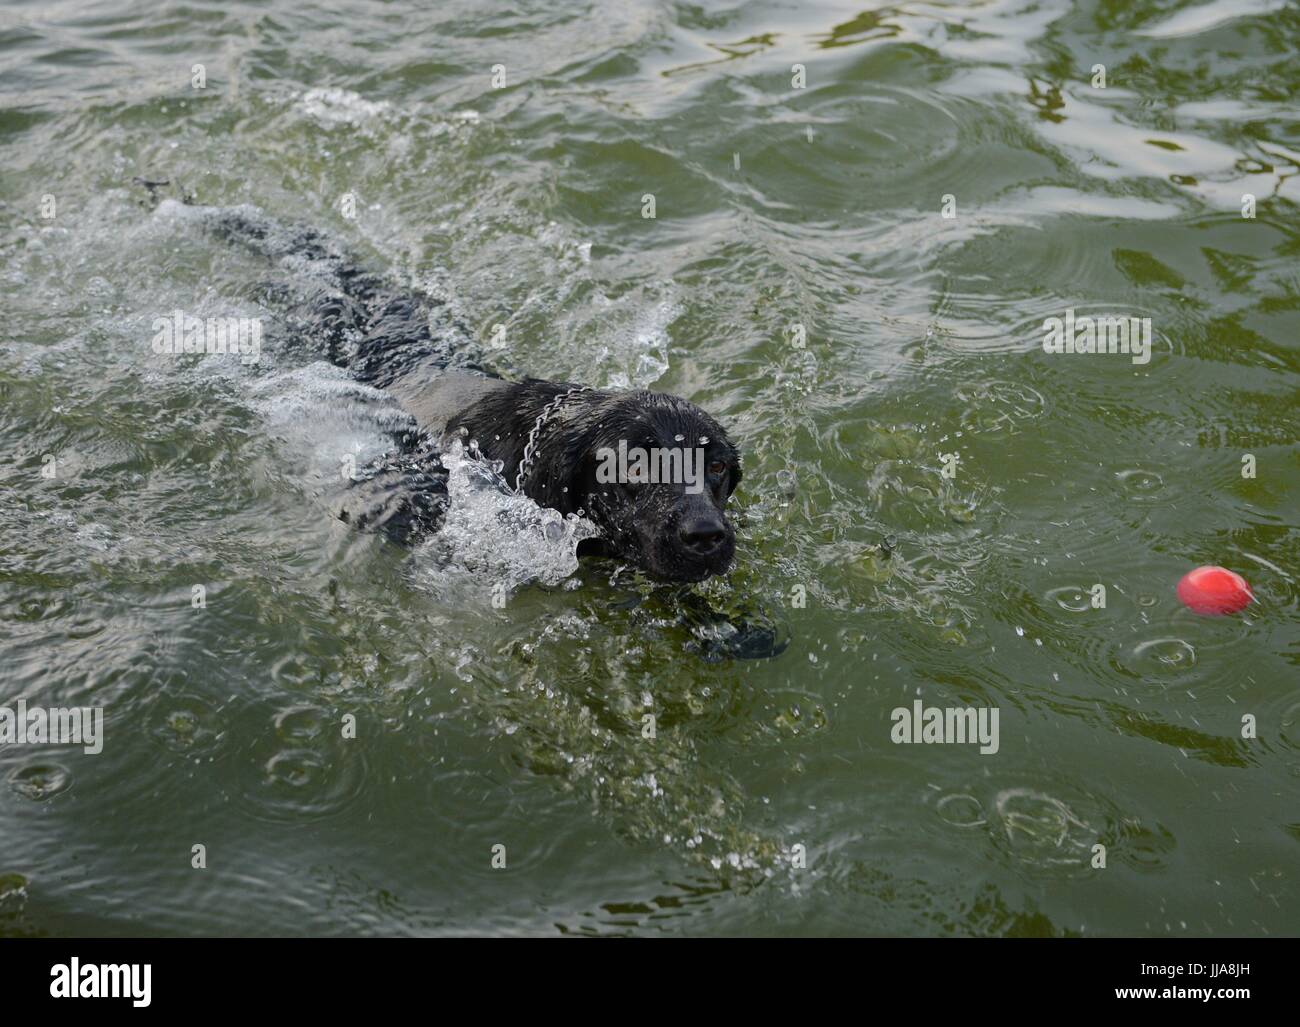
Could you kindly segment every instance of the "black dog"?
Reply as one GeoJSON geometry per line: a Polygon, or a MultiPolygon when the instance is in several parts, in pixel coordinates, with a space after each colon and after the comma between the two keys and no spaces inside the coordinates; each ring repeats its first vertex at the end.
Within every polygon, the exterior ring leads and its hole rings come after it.
{"type": "Polygon", "coordinates": [[[447,473],[438,458],[449,437],[459,437],[491,461],[501,461],[506,481],[540,505],[567,514],[581,512],[601,529],[601,540],[584,540],[578,553],[607,555],[635,563],[658,579],[689,582],[726,572],[734,556],[735,536],[724,507],[742,477],[738,451],[717,422],[685,398],[647,391],[613,391],[539,380],[507,381],[471,362],[471,335],[435,301],[422,301],[390,291],[379,277],[361,269],[321,235],[309,229],[280,227],[251,208],[193,208],[214,231],[310,272],[320,289],[306,305],[305,329],[326,345],[329,358],[365,383],[389,390],[415,419],[419,431],[401,438],[401,452],[373,473],[339,513],[346,520],[410,542],[440,527],[447,505],[447,473]],[[691,480],[655,481],[633,475],[610,481],[610,460],[621,448],[653,454],[674,453],[703,471],[691,480]]]}
{"type": "Polygon", "coordinates": [[[398,378],[389,388],[429,435],[446,438],[452,432],[473,443],[488,460],[501,461],[506,480],[540,505],[567,514],[581,511],[601,529],[603,538],[582,543],[582,553],[601,553],[637,563],[656,578],[689,582],[727,571],[734,555],[736,537],[723,508],[741,477],[739,456],[720,425],[696,406],[676,396],[645,391],[617,392],[529,379],[519,383],[443,370],[430,384],[420,372],[398,378]],[[701,480],[694,492],[686,481],[609,481],[610,474],[600,475],[600,462],[612,463],[620,447],[649,453],[700,453],[701,480]]]}

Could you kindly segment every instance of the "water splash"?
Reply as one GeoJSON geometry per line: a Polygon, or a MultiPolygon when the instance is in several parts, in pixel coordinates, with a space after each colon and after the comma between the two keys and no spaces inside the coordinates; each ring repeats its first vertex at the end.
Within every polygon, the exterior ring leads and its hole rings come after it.
{"type": "Polygon", "coordinates": [[[578,569],[577,547],[582,540],[599,536],[598,528],[586,518],[541,508],[529,498],[511,491],[502,475],[500,461],[489,463],[456,439],[441,458],[450,475],[448,485],[450,504],[444,524],[438,535],[423,546],[417,558],[421,564],[419,581],[441,593],[453,588],[454,581],[472,573],[485,594],[491,591],[501,597],[529,583],[557,586],[578,569]]]}

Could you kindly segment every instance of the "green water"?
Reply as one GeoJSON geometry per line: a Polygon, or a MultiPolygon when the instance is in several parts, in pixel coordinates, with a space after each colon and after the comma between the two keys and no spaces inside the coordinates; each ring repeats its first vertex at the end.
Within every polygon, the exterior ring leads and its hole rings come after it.
{"type": "Polygon", "coordinates": [[[104,707],[103,754],[68,746],[0,746],[0,934],[540,934],[1271,935],[1300,933],[1300,685],[1297,681],[1297,335],[1300,328],[1300,14],[1279,2],[750,3],[152,3],[55,0],[0,9],[0,242],[5,306],[0,361],[0,702],[104,707]],[[491,494],[473,492],[441,551],[405,552],[333,520],[342,459],[377,456],[396,412],[325,365],[257,299],[278,270],[151,206],[132,176],[164,179],[204,204],[246,204],[327,229],[397,280],[451,301],[485,347],[504,324],[503,371],[681,393],[723,420],[745,451],[736,571],[693,591],[712,607],[776,620],[791,643],[775,660],[727,660],[688,596],[601,561],[574,568],[540,537],[503,530],[491,494]],[[178,309],[201,316],[264,316],[262,360],[153,354],[151,322],[178,309]],[[892,744],[890,711],[918,700],[999,710],[1000,747],[892,744]],[[1151,318],[1152,358],[1043,352],[1042,322],[1067,311],[1151,318]],[[1257,600],[1243,615],[1202,619],[1174,600],[1179,576],[1209,562],[1246,575],[1257,600]]]}

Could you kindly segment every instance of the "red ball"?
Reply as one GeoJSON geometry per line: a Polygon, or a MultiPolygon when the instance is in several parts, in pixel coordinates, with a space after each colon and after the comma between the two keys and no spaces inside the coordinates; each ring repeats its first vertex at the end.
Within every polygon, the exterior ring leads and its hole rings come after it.
{"type": "Polygon", "coordinates": [[[1244,578],[1234,572],[1218,566],[1202,566],[1186,574],[1177,584],[1177,596],[1182,603],[1196,613],[1206,615],[1218,615],[1238,613],[1254,599],[1250,587],[1244,578]]]}

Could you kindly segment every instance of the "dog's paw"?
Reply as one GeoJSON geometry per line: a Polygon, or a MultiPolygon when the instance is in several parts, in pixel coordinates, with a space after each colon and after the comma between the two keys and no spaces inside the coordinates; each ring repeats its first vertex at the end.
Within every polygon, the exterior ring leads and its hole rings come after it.
{"type": "Polygon", "coordinates": [[[441,528],[448,502],[447,485],[448,473],[433,454],[424,454],[384,462],[367,469],[362,479],[354,483],[335,507],[335,516],[359,530],[377,532],[400,544],[411,544],[441,528]]]}
{"type": "Polygon", "coordinates": [[[729,615],[710,610],[697,610],[688,612],[688,619],[693,637],[691,648],[709,663],[732,659],[762,659],[778,657],[788,647],[790,640],[789,628],[758,609],[748,609],[729,615]]]}

